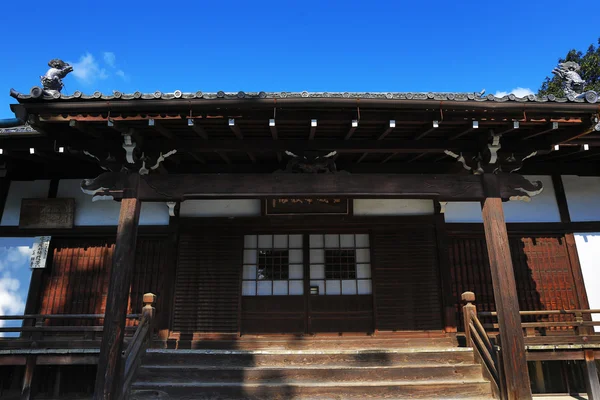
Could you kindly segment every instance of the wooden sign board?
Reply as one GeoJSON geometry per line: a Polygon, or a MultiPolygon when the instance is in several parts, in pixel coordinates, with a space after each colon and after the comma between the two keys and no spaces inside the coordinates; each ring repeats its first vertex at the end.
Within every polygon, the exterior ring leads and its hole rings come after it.
{"type": "Polygon", "coordinates": [[[31,257],[30,266],[33,269],[45,268],[50,244],[51,236],[41,236],[35,238],[36,240],[33,245],[31,257]]]}
{"type": "Polygon", "coordinates": [[[265,215],[271,215],[316,214],[345,215],[349,214],[349,200],[346,198],[323,198],[301,197],[293,198],[275,198],[265,200],[265,215]]]}
{"type": "Polygon", "coordinates": [[[38,229],[42,228],[49,229],[68,229],[73,228],[75,204],[75,200],[71,198],[61,198],[59,199],[23,199],[21,203],[20,217],[19,224],[19,228],[28,229],[38,229]]]}

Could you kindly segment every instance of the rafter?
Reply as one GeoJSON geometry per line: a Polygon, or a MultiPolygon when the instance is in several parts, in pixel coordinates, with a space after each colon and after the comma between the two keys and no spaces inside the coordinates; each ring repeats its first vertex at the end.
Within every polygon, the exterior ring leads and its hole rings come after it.
{"type": "Polygon", "coordinates": [[[206,132],[203,127],[199,124],[199,122],[192,118],[188,118],[188,126],[191,127],[194,132],[200,137],[204,139],[208,139],[208,136],[206,132]]]}
{"type": "Polygon", "coordinates": [[[512,121],[510,125],[509,125],[503,130],[497,132],[497,134],[502,135],[504,135],[514,131],[520,129],[520,122],[518,121],[512,121]]]}
{"type": "Polygon", "coordinates": [[[69,123],[69,127],[70,127],[97,139],[101,138],[101,135],[92,128],[87,124],[74,120],[70,120],[69,123]]]}
{"type": "Polygon", "coordinates": [[[169,139],[173,139],[174,137],[173,133],[163,126],[160,122],[155,120],[156,119],[149,119],[148,121],[148,125],[165,137],[169,139]]]}
{"type": "Polygon", "coordinates": [[[414,140],[420,140],[439,127],[439,122],[437,121],[433,121],[430,125],[426,124],[422,129],[421,132],[414,137],[414,140]]]}
{"type": "Polygon", "coordinates": [[[316,134],[317,124],[318,124],[317,119],[313,119],[312,118],[310,127],[311,125],[309,136],[309,140],[313,140],[314,139],[316,134]]]}
{"type": "Polygon", "coordinates": [[[387,157],[383,160],[382,159],[381,164],[387,163],[389,161],[397,155],[399,153],[393,153],[387,157]]]}
{"type": "Polygon", "coordinates": [[[358,127],[358,120],[353,120],[350,128],[344,139],[347,140],[351,138],[358,127]]]}
{"type": "Polygon", "coordinates": [[[396,121],[394,120],[390,120],[389,123],[388,128],[376,139],[378,140],[382,140],[390,134],[396,127],[396,121]]]}
{"type": "Polygon", "coordinates": [[[479,122],[477,121],[472,121],[472,124],[461,132],[451,137],[450,140],[455,140],[462,137],[462,136],[466,135],[471,132],[479,128],[479,122]]]}
{"type": "Polygon", "coordinates": [[[527,140],[535,137],[543,135],[550,132],[555,131],[559,129],[559,123],[557,122],[551,122],[543,127],[542,129],[538,131],[523,138],[523,140],[527,140]]]}

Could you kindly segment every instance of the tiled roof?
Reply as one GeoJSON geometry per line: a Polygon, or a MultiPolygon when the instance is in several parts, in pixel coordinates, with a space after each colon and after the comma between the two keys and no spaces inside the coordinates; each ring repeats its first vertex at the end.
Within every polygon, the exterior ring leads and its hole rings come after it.
{"type": "Polygon", "coordinates": [[[10,95],[20,101],[37,101],[42,100],[46,101],[79,100],[122,100],[191,99],[273,99],[296,98],[316,98],[378,99],[387,100],[423,100],[464,102],[468,101],[481,102],[549,102],[564,103],[568,102],[581,103],[597,103],[599,94],[590,91],[576,97],[571,95],[559,99],[555,95],[543,96],[530,95],[523,97],[518,97],[512,94],[501,97],[497,97],[492,94],[484,95],[480,93],[439,93],[385,92],[257,92],[227,92],[206,93],[201,91],[193,92],[183,92],[178,90],[168,93],[157,91],[150,93],[135,92],[131,93],[123,93],[115,90],[112,94],[104,94],[98,91],[91,94],[87,94],[77,91],[70,95],[58,92],[51,96],[41,95],[41,88],[33,88],[30,94],[24,94],[11,90],[10,95]]]}

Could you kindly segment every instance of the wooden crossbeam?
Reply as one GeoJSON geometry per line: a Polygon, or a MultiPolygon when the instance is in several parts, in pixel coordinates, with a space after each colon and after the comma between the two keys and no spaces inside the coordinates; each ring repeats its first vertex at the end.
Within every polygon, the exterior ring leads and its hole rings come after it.
{"type": "Polygon", "coordinates": [[[188,126],[190,126],[198,136],[204,139],[208,139],[208,136],[206,132],[202,126],[195,120],[189,117],[188,122],[188,126]]]}
{"type": "Polygon", "coordinates": [[[455,140],[464,136],[473,131],[479,128],[479,126],[478,121],[473,121],[472,124],[461,132],[451,137],[450,140],[455,140]]]}
{"type": "Polygon", "coordinates": [[[534,133],[523,138],[523,140],[527,140],[532,138],[537,137],[556,130],[559,129],[559,123],[557,122],[551,122],[543,127],[542,129],[534,133]]]}
{"type": "Polygon", "coordinates": [[[419,140],[423,138],[432,132],[439,127],[439,123],[438,121],[434,121],[430,126],[426,125],[425,126],[421,131],[421,132],[414,137],[414,140],[419,140]]]}
{"type": "Polygon", "coordinates": [[[399,153],[393,153],[387,157],[383,160],[382,159],[381,164],[383,164],[389,161],[397,155],[399,153]]]}
{"type": "Polygon", "coordinates": [[[84,123],[74,120],[70,120],[68,125],[72,128],[77,130],[85,134],[93,137],[97,139],[101,138],[101,135],[93,129],[88,125],[84,123]]]}
{"type": "Polygon", "coordinates": [[[228,122],[229,127],[236,137],[241,140],[242,138],[243,140],[243,135],[240,128],[235,123],[235,119],[229,119],[229,124],[228,122]]]}
{"type": "Polygon", "coordinates": [[[163,126],[160,122],[155,120],[156,119],[149,119],[148,121],[148,125],[165,137],[169,139],[173,139],[174,137],[173,133],[163,126]]]}

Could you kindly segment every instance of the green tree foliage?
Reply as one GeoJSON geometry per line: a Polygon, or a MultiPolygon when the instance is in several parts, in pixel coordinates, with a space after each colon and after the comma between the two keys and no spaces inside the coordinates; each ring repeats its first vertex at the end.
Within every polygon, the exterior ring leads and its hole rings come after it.
{"type": "MultiPolygon", "coordinates": [[[[591,44],[584,55],[581,51],[573,49],[569,51],[565,58],[559,58],[558,63],[569,61],[577,62],[581,67],[579,73],[586,82],[585,91],[592,90],[600,94],[600,38],[598,38],[598,48],[591,44]]],[[[554,75],[551,77],[546,77],[538,92],[538,96],[553,94],[558,97],[564,97],[560,79],[554,75]]]]}

